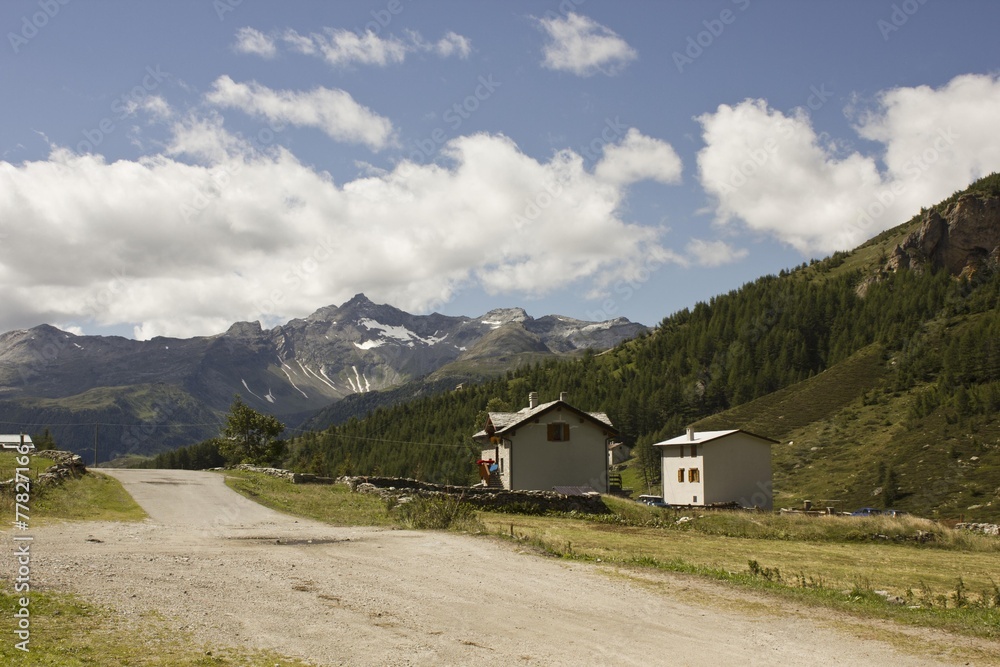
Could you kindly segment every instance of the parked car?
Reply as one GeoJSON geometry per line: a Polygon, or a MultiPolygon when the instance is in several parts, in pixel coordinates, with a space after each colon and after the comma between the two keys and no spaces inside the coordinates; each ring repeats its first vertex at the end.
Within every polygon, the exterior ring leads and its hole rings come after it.
{"type": "Polygon", "coordinates": [[[670,506],[665,503],[662,496],[644,494],[637,497],[638,502],[655,507],[659,507],[663,508],[670,506]]]}
{"type": "Polygon", "coordinates": [[[882,512],[883,516],[884,515],[895,517],[903,516],[908,514],[907,512],[899,510],[893,509],[887,509],[882,512]]]}
{"type": "Polygon", "coordinates": [[[865,507],[857,510],[851,513],[851,516],[877,516],[883,514],[883,511],[879,509],[870,507],[865,507]]]}

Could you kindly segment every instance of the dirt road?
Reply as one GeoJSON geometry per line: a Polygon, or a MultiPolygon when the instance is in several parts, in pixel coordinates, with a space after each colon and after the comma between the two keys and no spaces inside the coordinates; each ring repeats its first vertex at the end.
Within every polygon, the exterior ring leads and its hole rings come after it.
{"type": "Polygon", "coordinates": [[[515,547],[494,540],[446,533],[336,527],[289,517],[262,507],[225,488],[222,476],[210,472],[123,470],[111,471],[151,516],[142,524],[72,523],[37,530],[33,550],[38,584],[74,591],[126,613],[154,609],[212,644],[268,648],[322,665],[703,665],[918,665],[947,664],[905,653],[883,642],[857,639],[827,623],[821,624],[792,609],[781,610],[695,578],[653,573],[634,578],[612,568],[560,561],[518,552],[515,547]]]}

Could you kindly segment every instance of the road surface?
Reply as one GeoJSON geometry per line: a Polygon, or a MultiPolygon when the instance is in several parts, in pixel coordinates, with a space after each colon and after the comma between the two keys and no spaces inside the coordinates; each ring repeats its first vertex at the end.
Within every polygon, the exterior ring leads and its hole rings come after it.
{"type": "Polygon", "coordinates": [[[440,532],[333,527],[271,511],[226,488],[221,474],[195,471],[106,470],[123,484],[151,518],[139,523],[89,522],[69,523],[37,529],[33,550],[38,584],[74,592],[127,613],[156,609],[169,621],[214,645],[265,648],[323,665],[644,665],[683,665],[717,667],[724,665],[948,665],[926,652],[927,631],[913,631],[924,656],[882,641],[860,639],[843,630],[843,621],[815,620],[825,612],[791,609],[696,577],[625,570],[540,557],[498,540],[440,532]]]}

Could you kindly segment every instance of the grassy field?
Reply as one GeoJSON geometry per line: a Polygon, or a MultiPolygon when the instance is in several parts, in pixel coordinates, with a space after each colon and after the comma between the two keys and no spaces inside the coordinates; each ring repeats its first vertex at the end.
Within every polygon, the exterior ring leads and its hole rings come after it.
{"type": "MultiPolygon", "coordinates": [[[[864,618],[880,618],[989,639],[1000,639],[999,539],[956,531],[929,520],[906,518],[815,517],[716,511],[684,512],[647,507],[627,500],[606,497],[611,514],[591,517],[558,515],[538,516],[480,512],[479,519],[485,534],[512,540],[558,557],[690,573],[792,599],[797,603],[837,609],[864,618]],[[876,591],[899,597],[900,604],[892,604],[876,591]]],[[[398,522],[388,504],[376,496],[353,494],[343,485],[322,486],[298,485],[250,472],[226,473],[229,486],[268,506],[300,516],[347,525],[384,525],[398,522]]]]}
{"type": "MultiPolygon", "coordinates": [[[[177,632],[177,623],[167,623],[158,615],[151,613],[131,616],[120,614],[111,609],[89,604],[75,596],[61,593],[32,591],[30,595],[31,633],[28,653],[16,648],[12,629],[8,631],[9,615],[5,614],[0,645],[0,664],[11,666],[52,667],[106,667],[110,665],[141,667],[164,667],[181,666],[204,667],[242,667],[305,666],[303,662],[286,658],[272,653],[222,649],[200,644],[184,632],[177,632]]],[[[11,610],[17,608],[17,597],[6,583],[0,590],[0,609],[11,610]]]]}
{"type": "MultiPolygon", "coordinates": [[[[136,521],[144,519],[146,515],[117,481],[103,475],[88,474],[76,479],[67,480],[63,484],[50,486],[39,486],[33,482],[39,474],[56,462],[40,457],[31,457],[28,475],[32,481],[30,491],[29,526],[38,526],[55,521],[70,520],[93,520],[136,521]]],[[[10,479],[14,477],[17,456],[11,451],[0,452],[0,479],[10,479]]],[[[15,499],[13,494],[0,494],[0,514],[13,520],[15,499]]],[[[10,525],[6,519],[2,525],[10,525]]]]}
{"type": "MultiPolygon", "coordinates": [[[[0,585],[0,609],[5,610],[0,623],[0,664],[13,666],[62,667],[125,665],[138,667],[203,666],[263,667],[305,665],[300,662],[267,652],[224,650],[200,644],[155,614],[123,615],[111,609],[90,604],[77,596],[57,591],[32,589],[28,592],[31,634],[27,652],[17,649],[13,611],[20,608],[19,599],[26,594],[14,591],[12,573],[13,553],[13,548],[0,562],[5,575],[0,585]]],[[[54,463],[50,460],[33,456],[28,467],[30,480],[29,529],[63,521],[85,520],[140,521],[147,516],[115,479],[98,474],[88,474],[55,486],[39,487],[33,483],[38,474],[54,463]]],[[[6,529],[14,519],[15,499],[12,494],[0,493],[0,512],[4,517],[2,524],[6,529]]],[[[0,479],[12,479],[16,465],[14,452],[0,452],[0,479]]],[[[13,544],[10,530],[1,530],[0,537],[7,545],[13,544]]]]}

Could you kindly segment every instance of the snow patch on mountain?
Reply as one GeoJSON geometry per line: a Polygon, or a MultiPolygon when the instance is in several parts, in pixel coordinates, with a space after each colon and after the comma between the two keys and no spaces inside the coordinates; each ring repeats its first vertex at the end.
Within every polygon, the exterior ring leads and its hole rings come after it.
{"type": "MultiPolygon", "coordinates": [[[[357,324],[371,330],[381,331],[381,337],[393,339],[412,347],[418,342],[431,346],[447,338],[447,333],[439,337],[433,335],[425,338],[402,326],[383,324],[371,318],[362,318],[357,324]]],[[[379,346],[386,341],[371,341],[361,344],[355,343],[356,346],[362,349],[368,349],[379,346]]]]}

